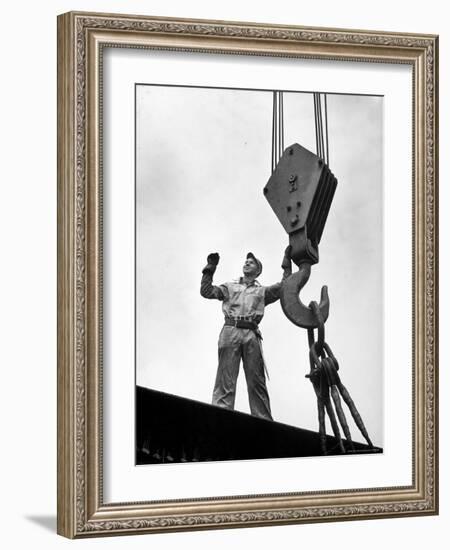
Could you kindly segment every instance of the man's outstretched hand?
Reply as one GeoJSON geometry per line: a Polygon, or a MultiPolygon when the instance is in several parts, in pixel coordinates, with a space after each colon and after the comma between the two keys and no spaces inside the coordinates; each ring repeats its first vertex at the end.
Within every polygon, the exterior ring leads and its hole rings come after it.
{"type": "Polygon", "coordinates": [[[292,246],[290,245],[289,244],[285,250],[283,260],[281,266],[283,269],[287,269],[291,268],[291,254],[292,246]]]}
{"type": "Polygon", "coordinates": [[[284,277],[289,276],[292,272],[291,253],[292,247],[290,244],[285,250],[283,260],[281,266],[284,272],[284,277]]]}

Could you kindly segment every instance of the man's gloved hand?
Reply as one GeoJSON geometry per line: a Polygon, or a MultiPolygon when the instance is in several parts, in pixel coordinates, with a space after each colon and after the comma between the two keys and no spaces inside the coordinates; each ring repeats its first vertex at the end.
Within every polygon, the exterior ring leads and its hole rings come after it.
{"type": "Polygon", "coordinates": [[[220,257],[218,253],[212,253],[208,255],[207,260],[207,264],[210,265],[211,265],[216,267],[218,265],[220,257]]]}
{"type": "Polygon", "coordinates": [[[207,264],[202,271],[203,274],[207,273],[214,274],[214,273],[219,262],[220,257],[218,253],[210,253],[207,258],[207,264]]]}
{"type": "Polygon", "coordinates": [[[292,273],[291,252],[292,248],[290,244],[285,250],[283,260],[281,266],[284,271],[284,275],[287,276],[291,274],[292,273]]]}

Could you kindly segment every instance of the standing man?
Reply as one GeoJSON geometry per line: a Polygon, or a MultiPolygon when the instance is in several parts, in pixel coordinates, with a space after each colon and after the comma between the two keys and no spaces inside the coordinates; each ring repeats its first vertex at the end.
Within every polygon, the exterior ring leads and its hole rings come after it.
{"type": "MultiPolygon", "coordinates": [[[[260,285],[256,278],[262,273],[262,263],[250,251],[247,255],[243,268],[243,276],[236,281],[228,282],[218,286],[212,284],[214,274],[219,261],[219,253],[208,254],[207,264],[203,270],[200,293],[205,298],[223,301],[222,308],[226,320],[219,336],[218,350],[219,362],[212,400],[212,404],[233,410],[235,401],[236,387],[241,357],[246,379],[251,413],[252,415],[272,420],[269,397],[266,384],[265,369],[261,343],[262,337],[258,326],[263,317],[265,306],[275,302],[280,298],[281,282],[265,287],[260,285]]],[[[290,246],[286,250],[282,265],[283,271],[283,279],[291,274],[290,246]]]]}

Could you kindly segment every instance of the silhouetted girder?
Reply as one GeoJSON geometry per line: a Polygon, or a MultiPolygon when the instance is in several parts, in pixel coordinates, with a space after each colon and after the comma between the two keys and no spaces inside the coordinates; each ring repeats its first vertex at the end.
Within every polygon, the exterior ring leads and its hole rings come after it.
{"type": "MultiPolygon", "coordinates": [[[[257,418],[248,414],[228,410],[215,406],[138,386],[136,390],[136,464],[142,464],[205,461],[215,461],[314,456],[322,456],[319,433],[268,420],[257,418]]],[[[337,443],[334,437],[327,436],[328,454],[339,454],[337,443]]],[[[355,451],[363,453],[370,451],[367,445],[354,442],[355,451]]],[[[380,448],[371,452],[381,452],[380,448]]]]}

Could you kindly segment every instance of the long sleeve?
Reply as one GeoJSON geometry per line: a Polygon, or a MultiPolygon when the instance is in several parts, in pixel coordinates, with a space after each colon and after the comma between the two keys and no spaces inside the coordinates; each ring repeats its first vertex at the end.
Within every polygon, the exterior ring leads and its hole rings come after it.
{"type": "Polygon", "coordinates": [[[288,268],[283,270],[283,274],[282,281],[269,286],[265,287],[264,302],[266,306],[273,303],[280,299],[280,294],[282,282],[292,274],[292,270],[288,268]]]}
{"type": "Polygon", "coordinates": [[[201,281],[200,292],[201,296],[207,299],[216,299],[222,301],[227,300],[227,292],[226,287],[222,286],[216,286],[212,284],[213,278],[213,274],[209,271],[205,270],[202,277],[201,281]]]}

